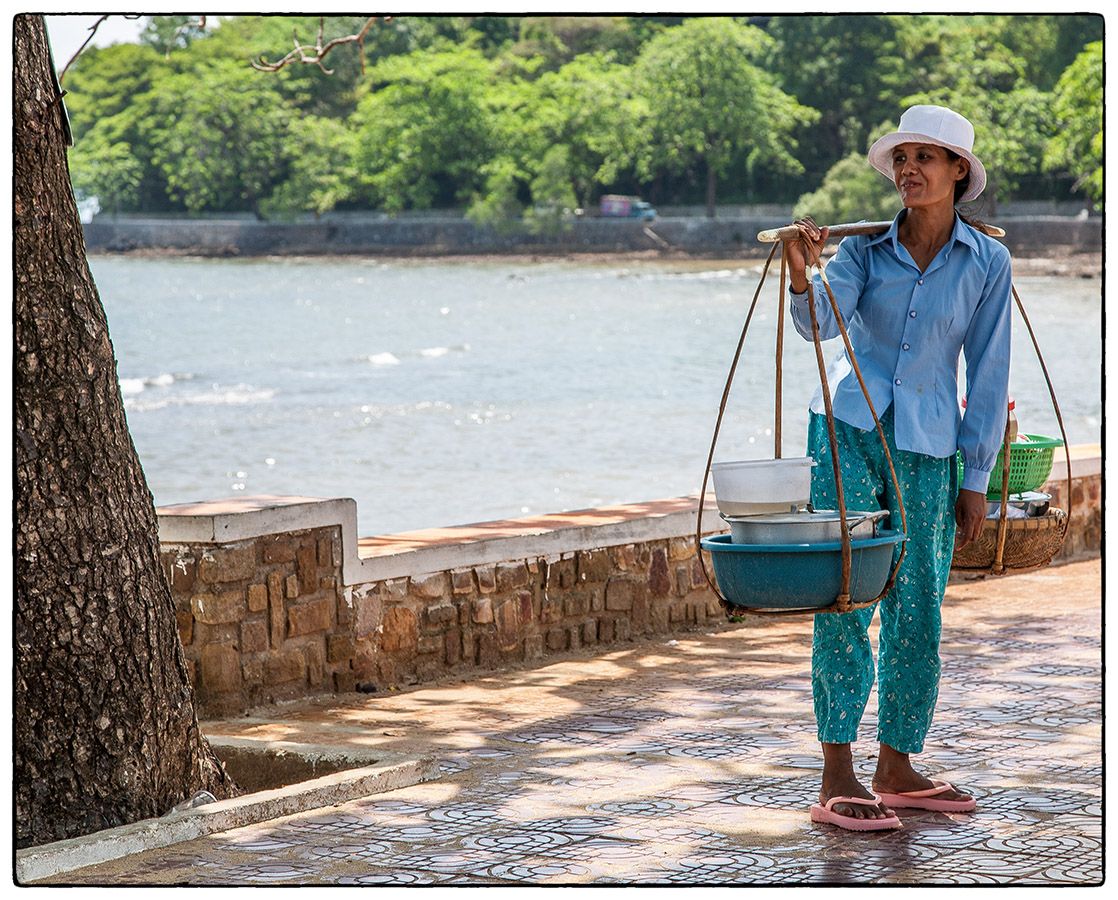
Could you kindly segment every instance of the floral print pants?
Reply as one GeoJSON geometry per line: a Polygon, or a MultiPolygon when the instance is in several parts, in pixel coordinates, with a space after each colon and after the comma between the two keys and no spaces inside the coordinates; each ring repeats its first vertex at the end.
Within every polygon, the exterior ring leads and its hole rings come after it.
{"type": "MultiPolygon", "coordinates": [[[[937,458],[895,448],[892,407],[880,416],[905,506],[908,539],[904,558],[894,586],[877,605],[847,613],[828,613],[815,615],[812,655],[812,685],[819,741],[829,743],[853,742],[874,682],[874,662],[868,630],[876,608],[881,612],[878,654],[878,740],[903,753],[920,753],[934,714],[940,672],[939,645],[941,625],[940,610],[953,555],[957,477],[955,457],[937,458]]],[[[835,425],[847,511],[889,508],[891,527],[902,527],[895,489],[877,430],[864,431],[836,419],[835,425]]],[[[807,451],[817,462],[812,474],[812,502],[815,509],[837,509],[831,450],[824,415],[811,413],[807,451]]]]}

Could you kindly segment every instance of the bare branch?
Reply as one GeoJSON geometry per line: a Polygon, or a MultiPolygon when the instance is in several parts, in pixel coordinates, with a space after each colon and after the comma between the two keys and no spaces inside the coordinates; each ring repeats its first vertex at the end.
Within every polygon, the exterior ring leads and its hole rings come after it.
{"type": "Polygon", "coordinates": [[[316,43],[312,46],[303,45],[299,40],[297,34],[293,34],[295,48],[277,62],[267,62],[262,55],[251,65],[259,71],[274,72],[296,62],[315,65],[328,75],[333,74],[334,70],[326,68],[322,62],[326,55],[336,47],[345,44],[356,43],[360,50],[361,73],[365,72],[364,41],[373,24],[382,19],[386,23],[392,20],[393,16],[373,16],[368,18],[358,33],[330,40],[324,46],[324,17],[320,17],[319,29],[316,43]]]}
{"type": "Polygon", "coordinates": [[[68,69],[84,50],[95,35],[97,30],[101,24],[109,18],[109,15],[101,15],[98,19],[89,29],[90,33],[86,40],[73,55],[63,68],[58,77],[59,83],[63,80],[68,69]]]}

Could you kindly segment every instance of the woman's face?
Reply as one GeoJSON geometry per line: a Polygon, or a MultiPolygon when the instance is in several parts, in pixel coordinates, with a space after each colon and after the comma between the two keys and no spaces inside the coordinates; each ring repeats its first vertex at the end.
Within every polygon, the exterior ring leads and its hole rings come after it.
{"type": "Polygon", "coordinates": [[[892,169],[894,182],[905,208],[928,207],[945,203],[951,207],[954,203],[954,191],[956,183],[967,175],[969,164],[961,157],[952,160],[945,148],[934,144],[904,143],[894,148],[892,155],[892,169]]]}

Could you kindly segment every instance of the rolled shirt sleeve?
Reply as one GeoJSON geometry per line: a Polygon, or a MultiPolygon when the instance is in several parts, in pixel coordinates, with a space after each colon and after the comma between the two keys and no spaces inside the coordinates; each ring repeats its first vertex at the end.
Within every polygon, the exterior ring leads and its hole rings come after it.
{"type": "MultiPolygon", "coordinates": [[[[851,236],[841,240],[835,255],[826,266],[826,274],[845,326],[849,322],[856,308],[866,282],[866,271],[864,261],[864,239],[851,236]]],[[[812,279],[815,301],[815,307],[821,340],[828,340],[839,336],[840,332],[828,297],[821,276],[817,274],[812,279]]],[[[809,304],[810,290],[800,293],[790,292],[790,310],[794,326],[799,334],[807,340],[812,340],[812,334],[809,304]]]]}
{"type": "Polygon", "coordinates": [[[966,362],[967,405],[959,432],[958,445],[963,457],[964,471],[962,489],[985,493],[1004,437],[1008,406],[1008,386],[1011,339],[1011,266],[1009,253],[1003,248],[995,265],[991,267],[983,292],[964,338],[963,351],[966,362]]]}

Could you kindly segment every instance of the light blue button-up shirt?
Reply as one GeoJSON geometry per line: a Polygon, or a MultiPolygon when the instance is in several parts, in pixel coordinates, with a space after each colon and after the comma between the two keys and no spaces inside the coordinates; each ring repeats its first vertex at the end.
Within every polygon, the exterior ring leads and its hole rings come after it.
{"type": "MultiPolygon", "coordinates": [[[[922,273],[897,236],[903,209],[886,233],[876,236],[847,236],[825,270],[878,417],[893,403],[896,447],[943,459],[961,449],[965,468],[962,488],[985,493],[1004,434],[1007,416],[1011,325],[1011,264],[1007,247],[956,218],[953,234],[922,273]],[[960,350],[966,359],[966,411],[960,411],[958,381],[960,350]]],[[[834,417],[864,430],[874,428],[873,419],[844,348],[828,369],[834,417]]],[[[821,278],[817,273],[812,281],[821,339],[840,336],[821,278]]],[[[811,341],[809,293],[791,294],[791,313],[797,332],[811,341]]],[[[812,411],[824,413],[821,386],[811,404],[812,411]]]]}

